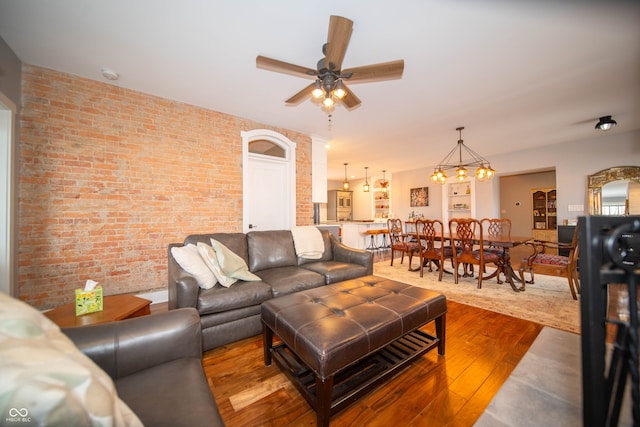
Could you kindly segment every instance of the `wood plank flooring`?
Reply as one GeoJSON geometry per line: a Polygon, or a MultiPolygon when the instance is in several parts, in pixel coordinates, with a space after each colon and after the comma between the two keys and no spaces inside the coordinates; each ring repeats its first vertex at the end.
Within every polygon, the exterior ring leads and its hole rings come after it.
{"type": "MultiPolygon", "coordinates": [[[[335,427],[345,426],[471,426],[478,418],[542,329],[542,325],[449,301],[446,331],[446,355],[439,358],[436,351],[430,352],[348,408],[332,417],[331,425],[335,427]]],[[[203,356],[203,366],[223,419],[228,427],[243,426],[314,426],[316,421],[316,414],[274,363],[271,367],[264,366],[261,336],[257,336],[206,352],[203,356]]],[[[422,329],[435,335],[435,326],[431,323],[422,329]]]]}

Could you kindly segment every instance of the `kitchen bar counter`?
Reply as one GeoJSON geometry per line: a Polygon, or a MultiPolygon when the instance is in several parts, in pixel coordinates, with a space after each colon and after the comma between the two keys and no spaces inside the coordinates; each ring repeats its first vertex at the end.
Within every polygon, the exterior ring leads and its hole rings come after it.
{"type": "MultiPolygon", "coordinates": [[[[340,223],[342,230],[342,243],[348,246],[359,249],[366,249],[370,243],[371,236],[365,234],[367,230],[387,229],[387,223],[386,220],[383,222],[372,222],[358,221],[342,222],[340,223]]],[[[381,235],[375,237],[377,246],[381,244],[381,235]]],[[[388,235],[387,237],[387,243],[388,241],[388,235]]]]}

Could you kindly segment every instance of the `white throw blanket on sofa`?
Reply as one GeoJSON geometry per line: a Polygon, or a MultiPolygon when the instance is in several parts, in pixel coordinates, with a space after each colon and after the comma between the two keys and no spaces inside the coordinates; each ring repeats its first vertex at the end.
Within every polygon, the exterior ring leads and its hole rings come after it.
{"type": "Polygon", "coordinates": [[[324,242],[320,230],[313,226],[296,226],[291,229],[296,253],[300,257],[310,259],[320,259],[324,252],[324,242]]]}

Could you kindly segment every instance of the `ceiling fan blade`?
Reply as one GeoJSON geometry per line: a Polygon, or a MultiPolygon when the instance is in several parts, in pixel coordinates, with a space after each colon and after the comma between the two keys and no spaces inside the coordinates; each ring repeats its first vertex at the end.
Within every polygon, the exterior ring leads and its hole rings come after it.
{"type": "Polygon", "coordinates": [[[286,104],[290,106],[294,106],[299,104],[311,96],[311,93],[316,83],[312,83],[303,89],[285,101],[286,104]]]}
{"type": "Polygon", "coordinates": [[[361,83],[397,79],[401,78],[404,70],[404,60],[397,60],[388,62],[357,67],[343,70],[342,73],[344,75],[349,73],[353,74],[346,80],[350,83],[361,83]]]}
{"type": "Polygon", "coordinates": [[[256,58],[256,67],[258,68],[299,77],[303,77],[315,79],[317,75],[317,71],[313,69],[270,58],[258,55],[256,58]]]}
{"type": "Polygon", "coordinates": [[[355,108],[361,104],[361,100],[346,86],[348,85],[343,84],[343,88],[345,89],[346,93],[346,95],[341,101],[349,111],[355,108]]]}
{"type": "Polygon", "coordinates": [[[327,67],[333,70],[340,70],[350,39],[353,27],[353,21],[343,17],[332,15],[330,19],[326,48],[325,53],[327,67]]]}

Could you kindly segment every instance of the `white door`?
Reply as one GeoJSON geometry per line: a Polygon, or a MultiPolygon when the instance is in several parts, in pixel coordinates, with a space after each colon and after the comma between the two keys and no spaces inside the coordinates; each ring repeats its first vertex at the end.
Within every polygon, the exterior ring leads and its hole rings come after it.
{"type": "Polygon", "coordinates": [[[245,190],[245,199],[248,204],[247,209],[247,230],[279,230],[291,228],[288,212],[288,201],[287,180],[288,168],[286,162],[266,156],[260,156],[249,153],[248,172],[248,184],[245,190]]]}
{"type": "Polygon", "coordinates": [[[290,229],[296,224],[295,151],[295,143],[279,133],[264,129],[242,132],[243,147],[243,232],[253,231],[290,229]]]}

